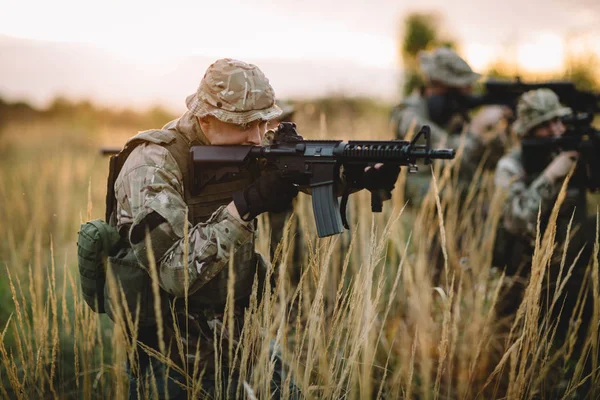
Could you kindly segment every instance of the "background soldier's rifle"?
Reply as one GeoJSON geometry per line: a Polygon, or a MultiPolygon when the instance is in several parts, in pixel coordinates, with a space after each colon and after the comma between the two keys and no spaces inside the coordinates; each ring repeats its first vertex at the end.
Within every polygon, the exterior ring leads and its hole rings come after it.
{"type": "Polygon", "coordinates": [[[497,80],[493,79],[489,80],[484,83],[484,93],[477,95],[466,96],[465,105],[469,109],[484,105],[506,105],[516,112],[516,107],[520,96],[527,91],[540,89],[544,88],[549,89],[556,93],[559,98],[561,103],[571,108],[575,114],[586,113],[595,114],[600,108],[600,94],[589,91],[581,90],[577,89],[574,83],[569,81],[546,81],[531,83],[526,83],[517,78],[514,80],[497,80]]]}
{"type": "MultiPolygon", "coordinates": [[[[292,181],[301,187],[310,189],[318,235],[322,237],[340,233],[348,226],[345,209],[349,192],[343,193],[341,207],[338,202],[336,185],[342,168],[347,178],[352,179],[350,170],[361,175],[365,167],[381,163],[388,165],[407,166],[412,170],[416,170],[416,162],[420,159],[429,164],[435,159],[453,159],[456,151],[452,149],[432,149],[430,143],[430,128],[424,125],[412,141],[350,141],[346,142],[338,140],[300,140],[292,135],[282,135],[280,140],[276,136],[271,145],[261,146],[234,145],[230,146],[192,146],[191,151],[193,174],[193,191],[200,191],[208,182],[219,181],[229,174],[236,174],[259,165],[264,168],[276,168],[292,181]],[[421,145],[416,143],[422,136],[427,144],[421,145]]],[[[380,212],[382,208],[382,200],[376,190],[372,191],[371,206],[373,212],[380,212]]],[[[281,123],[279,130],[295,129],[295,125],[291,123],[281,123]]]]}
{"type": "Polygon", "coordinates": [[[594,192],[600,190],[600,131],[592,126],[593,114],[582,113],[571,117],[566,120],[567,130],[563,136],[556,138],[523,138],[521,143],[524,165],[527,172],[535,175],[543,170],[558,152],[573,150],[579,152],[579,160],[573,176],[570,182],[570,186],[585,188],[594,192]]]}

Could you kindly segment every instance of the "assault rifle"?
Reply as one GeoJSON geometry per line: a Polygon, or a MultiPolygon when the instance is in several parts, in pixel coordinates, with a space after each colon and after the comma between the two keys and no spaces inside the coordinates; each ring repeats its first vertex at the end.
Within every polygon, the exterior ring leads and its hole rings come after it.
{"type": "Polygon", "coordinates": [[[594,192],[600,190],[600,131],[592,127],[593,114],[582,113],[568,117],[565,121],[568,130],[561,137],[555,138],[525,138],[521,140],[521,144],[525,170],[529,173],[535,174],[540,172],[551,161],[555,154],[561,151],[578,151],[580,155],[576,169],[569,185],[587,189],[594,192]]]}
{"type": "Polygon", "coordinates": [[[550,81],[531,83],[525,83],[518,78],[514,80],[499,80],[491,79],[484,83],[485,90],[483,94],[467,96],[465,99],[465,107],[469,109],[484,105],[505,105],[516,111],[516,107],[520,96],[527,91],[545,88],[549,89],[556,93],[562,103],[572,109],[575,115],[583,113],[592,114],[597,113],[600,109],[600,94],[589,91],[581,90],[577,89],[574,83],[569,81],[550,81]]]}
{"type": "MultiPolygon", "coordinates": [[[[349,191],[345,191],[342,197],[341,208],[338,202],[336,183],[340,175],[340,168],[344,171],[363,171],[365,167],[381,163],[399,166],[408,166],[410,172],[417,171],[416,160],[423,160],[426,165],[431,163],[433,159],[454,159],[455,149],[432,149],[430,139],[430,127],[424,125],[412,141],[393,140],[389,141],[302,140],[286,135],[273,138],[272,144],[265,146],[232,145],[218,146],[191,146],[193,191],[200,191],[208,182],[219,181],[229,174],[235,175],[245,170],[254,168],[258,165],[278,169],[289,179],[300,187],[310,189],[318,236],[323,237],[340,233],[349,226],[346,217],[346,207],[349,191]],[[425,145],[416,143],[422,136],[425,140],[425,145]]],[[[371,207],[373,212],[380,212],[382,208],[382,200],[377,192],[372,190],[371,207]]],[[[283,132],[287,129],[295,129],[295,124],[282,122],[278,131],[283,132]]]]}

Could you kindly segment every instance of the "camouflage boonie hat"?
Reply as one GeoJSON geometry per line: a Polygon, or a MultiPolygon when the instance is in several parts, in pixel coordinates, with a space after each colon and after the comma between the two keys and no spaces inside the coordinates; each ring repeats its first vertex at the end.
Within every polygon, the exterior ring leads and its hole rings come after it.
{"type": "Polygon", "coordinates": [[[429,80],[438,82],[451,87],[462,87],[470,85],[480,78],[481,74],[474,72],[464,59],[463,59],[455,52],[449,48],[441,47],[429,52],[420,52],[419,55],[420,66],[423,73],[427,76],[429,80]]]}
{"type": "Polygon", "coordinates": [[[518,101],[517,110],[517,118],[513,125],[513,129],[518,135],[523,136],[529,131],[539,125],[554,118],[568,115],[571,113],[571,109],[560,104],[558,96],[551,89],[540,89],[529,91],[523,94],[518,101]]]}
{"type": "Polygon", "coordinates": [[[274,91],[268,80],[263,73],[257,66],[233,59],[226,58],[218,60],[208,68],[196,92],[186,98],[186,104],[190,112],[199,117],[211,115],[224,122],[242,125],[259,119],[267,121],[277,117],[283,112],[275,103],[275,96],[274,91]]]}

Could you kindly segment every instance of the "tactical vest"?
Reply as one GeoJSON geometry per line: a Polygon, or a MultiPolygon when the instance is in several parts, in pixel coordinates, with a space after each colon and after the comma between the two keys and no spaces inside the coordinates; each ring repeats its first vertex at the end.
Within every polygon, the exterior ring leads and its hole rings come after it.
{"type": "MultiPolygon", "coordinates": [[[[231,202],[233,193],[243,189],[252,182],[253,174],[250,170],[236,177],[226,176],[218,182],[210,181],[199,190],[197,195],[193,195],[190,189],[194,183],[192,182],[190,148],[194,143],[175,129],[166,130],[151,130],[142,132],[128,141],[124,148],[118,155],[111,158],[111,164],[108,182],[107,199],[107,219],[114,227],[116,223],[116,199],[114,191],[115,181],[127,158],[136,147],[144,143],[153,143],[166,148],[176,161],[183,177],[184,200],[188,208],[188,220],[193,226],[206,222],[209,218],[218,208],[231,202]]],[[[233,260],[235,279],[234,287],[236,304],[245,304],[251,292],[254,278],[260,261],[254,250],[254,238],[237,249],[233,260]]],[[[227,299],[227,286],[229,271],[227,266],[212,279],[194,293],[188,297],[190,311],[197,310],[211,309],[218,312],[223,309],[227,299]]],[[[134,284],[126,285],[122,283],[124,291],[128,291],[128,286],[132,286],[133,291],[143,290],[134,284]]],[[[129,247],[122,258],[131,258],[133,251],[129,247]]],[[[136,299],[139,293],[125,293],[127,298],[136,299]]],[[[143,325],[147,325],[153,322],[142,316],[143,325]]],[[[165,301],[172,297],[165,292],[161,291],[165,301]]],[[[122,275],[126,279],[128,271],[124,271],[122,275]]],[[[125,234],[130,229],[121,229],[125,234]]],[[[259,271],[259,278],[264,274],[259,271]]],[[[118,280],[120,273],[116,273],[118,280]]],[[[130,310],[133,304],[129,304],[130,310]]]]}

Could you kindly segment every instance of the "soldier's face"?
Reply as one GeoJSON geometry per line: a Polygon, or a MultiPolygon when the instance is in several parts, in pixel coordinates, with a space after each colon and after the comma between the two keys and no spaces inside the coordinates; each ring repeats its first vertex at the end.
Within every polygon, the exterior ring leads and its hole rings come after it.
{"type": "Polygon", "coordinates": [[[557,137],[562,135],[566,130],[564,125],[560,118],[554,118],[539,125],[533,129],[533,136],[538,138],[542,138],[557,137]]]}
{"type": "Polygon", "coordinates": [[[212,145],[259,145],[267,129],[267,121],[257,120],[244,125],[240,125],[223,122],[212,116],[198,118],[203,132],[212,145]]]}
{"type": "Polygon", "coordinates": [[[268,121],[267,125],[267,129],[274,129],[278,127],[280,123],[280,120],[276,119],[274,119],[269,121],[268,121]]]}

